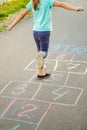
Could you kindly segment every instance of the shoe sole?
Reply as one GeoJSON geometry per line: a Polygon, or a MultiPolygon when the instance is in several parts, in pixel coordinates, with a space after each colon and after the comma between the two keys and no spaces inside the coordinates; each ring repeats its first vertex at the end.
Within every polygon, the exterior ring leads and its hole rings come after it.
{"type": "Polygon", "coordinates": [[[37,78],[40,79],[45,79],[50,77],[52,75],[47,73],[46,74],[42,76],[38,75],[37,78]]]}

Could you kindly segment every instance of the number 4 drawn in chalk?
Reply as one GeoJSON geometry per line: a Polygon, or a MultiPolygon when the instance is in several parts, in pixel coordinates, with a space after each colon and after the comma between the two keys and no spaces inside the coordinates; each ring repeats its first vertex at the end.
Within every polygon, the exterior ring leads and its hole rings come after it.
{"type": "Polygon", "coordinates": [[[20,124],[16,125],[15,127],[8,129],[11,130],[18,130],[16,129],[20,127],[20,124]]]}
{"type": "Polygon", "coordinates": [[[55,98],[54,97],[54,101],[58,100],[59,98],[67,94],[68,93],[70,92],[68,91],[64,92],[61,94],[58,93],[59,91],[64,89],[65,88],[60,88],[54,91],[52,91],[52,95],[53,94],[58,96],[55,98]]]}

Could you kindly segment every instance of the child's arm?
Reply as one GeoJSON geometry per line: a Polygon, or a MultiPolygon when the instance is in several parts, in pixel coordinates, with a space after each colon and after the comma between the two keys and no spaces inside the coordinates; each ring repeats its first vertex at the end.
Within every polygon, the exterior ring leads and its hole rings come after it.
{"type": "Polygon", "coordinates": [[[54,1],[54,6],[62,7],[63,8],[69,10],[76,11],[79,12],[77,11],[82,11],[85,10],[81,7],[76,7],[71,5],[64,2],[54,1]]]}
{"type": "Polygon", "coordinates": [[[18,16],[11,25],[9,25],[7,29],[10,31],[15,25],[23,19],[23,17],[30,11],[28,9],[24,9],[22,13],[18,15],[18,16]]]}

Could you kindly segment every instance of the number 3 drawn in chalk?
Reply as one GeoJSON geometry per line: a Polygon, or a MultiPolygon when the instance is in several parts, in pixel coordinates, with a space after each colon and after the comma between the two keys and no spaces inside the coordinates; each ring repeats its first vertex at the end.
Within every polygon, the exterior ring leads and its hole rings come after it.
{"type": "Polygon", "coordinates": [[[19,117],[28,117],[26,118],[30,119],[30,116],[28,116],[28,113],[37,109],[38,108],[34,105],[32,104],[28,104],[24,106],[23,105],[22,109],[25,111],[19,113],[18,116],[19,117]],[[23,109],[28,109],[26,110],[23,109]]]}
{"type": "Polygon", "coordinates": [[[19,94],[19,95],[24,93],[26,88],[28,87],[27,84],[19,84],[18,86],[17,84],[17,88],[16,86],[14,91],[12,91],[12,94],[16,94],[14,95],[18,94],[19,94]]]}

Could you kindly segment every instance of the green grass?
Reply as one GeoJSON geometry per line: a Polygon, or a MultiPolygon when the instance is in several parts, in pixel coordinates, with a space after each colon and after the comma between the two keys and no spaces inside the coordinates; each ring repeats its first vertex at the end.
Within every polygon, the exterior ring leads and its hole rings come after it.
{"type": "Polygon", "coordinates": [[[7,26],[4,26],[0,27],[0,32],[4,32],[6,30],[7,26]]]}
{"type": "Polygon", "coordinates": [[[13,14],[17,12],[26,7],[26,4],[30,1],[28,0],[12,0],[12,1],[5,3],[4,4],[0,6],[0,22],[2,22],[7,19],[7,17],[11,14],[13,14]]]}

